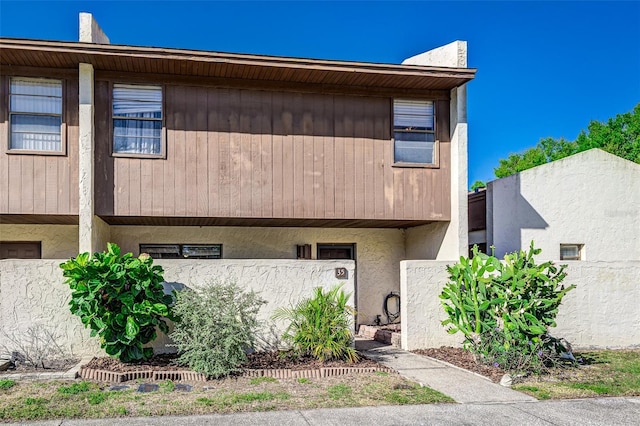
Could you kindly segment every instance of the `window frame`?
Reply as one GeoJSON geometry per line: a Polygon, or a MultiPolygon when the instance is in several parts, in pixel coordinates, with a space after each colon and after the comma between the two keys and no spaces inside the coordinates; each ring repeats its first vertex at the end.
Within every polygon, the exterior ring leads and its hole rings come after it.
{"type": "MultiPolygon", "coordinates": [[[[179,249],[178,257],[174,258],[163,258],[166,259],[184,259],[207,260],[218,260],[223,259],[223,243],[139,243],[139,253],[148,253],[147,248],[154,246],[175,246],[179,249]],[[184,247],[212,247],[218,245],[220,254],[219,257],[208,257],[188,256],[184,256],[184,247]]],[[[153,258],[156,259],[164,259],[162,258],[153,258]]]]}
{"type": "Polygon", "coordinates": [[[66,86],[66,82],[65,78],[47,77],[43,77],[39,75],[29,75],[28,73],[24,75],[7,75],[3,82],[5,94],[6,113],[5,118],[7,125],[7,140],[4,151],[6,154],[15,155],[62,156],[66,156],[67,152],[66,109],[67,105],[66,86]],[[61,88],[61,114],[15,112],[11,112],[11,81],[14,79],[37,80],[46,80],[60,82],[61,88]],[[18,149],[11,147],[12,139],[12,132],[11,119],[13,115],[36,115],[43,116],[60,117],[60,150],[52,150],[18,149]]]}
{"type": "Polygon", "coordinates": [[[110,119],[109,128],[110,154],[112,157],[123,158],[158,159],[167,159],[166,114],[166,88],[165,84],[140,82],[122,81],[117,81],[111,81],[109,85],[109,115],[110,119]],[[113,94],[115,85],[156,87],[160,88],[162,97],[161,104],[161,119],[145,118],[135,118],[114,116],[113,109],[114,98],[113,94]],[[115,152],[115,133],[114,128],[116,119],[125,120],[136,120],[157,121],[161,122],[160,143],[160,154],[155,154],[115,152]]]}
{"type": "Polygon", "coordinates": [[[559,252],[560,252],[559,258],[563,261],[582,261],[584,256],[584,246],[583,244],[573,243],[561,243],[559,252]],[[562,248],[565,247],[577,247],[577,256],[575,256],[563,257],[562,252],[562,248]]]}
{"type": "Polygon", "coordinates": [[[392,142],[391,146],[393,162],[391,167],[400,168],[424,168],[435,169],[440,168],[439,155],[440,142],[437,136],[437,117],[438,113],[437,108],[437,101],[433,99],[424,99],[396,98],[395,97],[391,99],[390,111],[391,119],[391,130],[392,142]],[[417,131],[414,133],[425,133],[434,135],[432,161],[431,163],[411,162],[406,162],[396,161],[395,145],[396,143],[395,132],[395,117],[394,108],[396,101],[430,102],[433,106],[433,131],[417,131]]]}

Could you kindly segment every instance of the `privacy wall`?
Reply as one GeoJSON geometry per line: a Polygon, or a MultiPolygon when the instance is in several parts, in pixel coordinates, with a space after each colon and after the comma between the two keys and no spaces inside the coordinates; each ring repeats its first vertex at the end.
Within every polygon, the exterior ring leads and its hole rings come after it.
{"type": "MultiPolygon", "coordinates": [[[[574,261],[561,263],[568,264],[564,285],[576,284],[576,288],[567,294],[557,316],[557,327],[550,329],[552,335],[565,338],[576,348],[621,348],[640,347],[640,261],[604,262],[588,262],[574,261]]],[[[402,261],[400,265],[401,274],[402,322],[402,348],[409,350],[445,346],[460,346],[463,339],[461,334],[449,335],[439,323],[446,318],[438,297],[448,278],[446,266],[456,261],[402,261]]]]}
{"type": "MultiPolygon", "coordinates": [[[[346,292],[353,292],[354,261],[340,261],[254,260],[165,260],[157,263],[165,268],[165,277],[169,288],[196,288],[210,281],[234,281],[242,287],[257,291],[268,303],[261,309],[259,318],[265,321],[261,334],[261,341],[264,345],[274,343],[284,324],[272,328],[269,318],[276,308],[286,306],[311,295],[315,287],[329,288],[340,283],[346,292]],[[334,276],[337,267],[347,268],[347,279],[339,280],[334,276]]],[[[69,312],[70,291],[65,283],[58,265],[64,260],[0,260],[0,337],[4,343],[8,336],[26,343],[31,334],[45,332],[54,336],[56,343],[75,356],[101,354],[97,339],[89,337],[89,331],[83,328],[79,318],[69,312]]],[[[155,346],[156,351],[163,352],[176,349],[165,346],[168,339],[159,339],[155,346]]]]}

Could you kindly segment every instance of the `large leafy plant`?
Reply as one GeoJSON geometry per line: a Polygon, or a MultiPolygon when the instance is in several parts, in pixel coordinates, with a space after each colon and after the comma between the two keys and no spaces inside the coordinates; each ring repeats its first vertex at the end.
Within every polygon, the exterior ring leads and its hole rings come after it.
{"type": "Polygon", "coordinates": [[[534,248],[532,241],[529,251],[521,251],[506,255],[503,261],[480,252],[474,246],[472,258],[462,257],[457,264],[448,266],[449,279],[440,296],[444,309],[448,316],[442,323],[450,333],[461,332],[465,337],[464,346],[473,351],[488,363],[497,363],[508,369],[537,369],[546,360],[553,358],[554,353],[562,349],[557,340],[548,335],[549,328],[556,325],[555,318],[563,298],[575,285],[564,287],[561,283],[566,276],[565,265],[558,267],[551,262],[536,264],[534,257],[542,251],[534,248]]]}
{"type": "Polygon", "coordinates": [[[137,259],[130,253],[120,255],[120,249],[116,244],[108,243],[106,252],[96,253],[92,257],[86,252],[61,264],[64,276],[72,291],[70,305],[71,312],[79,317],[86,328],[91,328],[91,336],[99,336],[101,346],[108,354],[125,362],[130,362],[149,359],[153,354],[153,350],[142,346],[156,339],[156,327],[166,333],[169,329],[163,317],[171,317],[169,308],[173,298],[163,292],[163,268],[154,264],[149,254],[141,254],[137,259]]]}
{"type": "Polygon", "coordinates": [[[241,371],[241,366],[247,359],[246,350],[254,346],[256,333],[259,325],[257,318],[258,310],[265,302],[254,291],[246,291],[233,283],[229,284],[210,282],[200,289],[194,290],[187,289],[177,292],[173,313],[180,318],[170,336],[176,344],[180,355],[178,362],[210,377],[217,378],[241,371]]]}
{"type": "Polygon", "coordinates": [[[289,308],[278,308],[272,318],[286,320],[289,324],[283,336],[283,340],[291,345],[294,354],[300,356],[310,355],[321,361],[340,359],[352,362],[358,360],[358,354],[352,345],[354,339],[351,330],[354,309],[347,305],[350,294],[345,294],[339,285],[326,292],[320,287],[315,289],[313,297],[302,300],[296,305],[289,308]]]}

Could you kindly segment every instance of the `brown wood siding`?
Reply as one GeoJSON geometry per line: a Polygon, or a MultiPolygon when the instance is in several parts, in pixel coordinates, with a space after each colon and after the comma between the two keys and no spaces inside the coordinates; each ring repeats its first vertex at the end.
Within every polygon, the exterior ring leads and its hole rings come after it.
{"type": "Polygon", "coordinates": [[[53,78],[63,80],[63,123],[62,128],[63,144],[66,144],[66,155],[11,154],[7,153],[9,145],[9,101],[8,96],[9,78],[15,75],[4,71],[0,78],[0,214],[59,215],[78,215],[78,87],[77,72],[41,70],[33,68],[21,70],[14,76],[53,78]]]}
{"type": "Polygon", "coordinates": [[[98,197],[97,214],[105,216],[248,218],[345,219],[415,221],[449,220],[450,216],[449,101],[437,101],[436,108],[440,155],[439,168],[393,168],[393,143],[391,137],[391,98],[260,90],[165,84],[164,88],[167,159],[110,158],[111,135],[109,81],[101,80],[96,83],[96,151],[101,171],[96,190],[98,197]]]}
{"type": "Polygon", "coordinates": [[[469,231],[483,230],[486,229],[486,190],[482,190],[475,193],[470,193],[468,196],[468,225],[469,231]]]}

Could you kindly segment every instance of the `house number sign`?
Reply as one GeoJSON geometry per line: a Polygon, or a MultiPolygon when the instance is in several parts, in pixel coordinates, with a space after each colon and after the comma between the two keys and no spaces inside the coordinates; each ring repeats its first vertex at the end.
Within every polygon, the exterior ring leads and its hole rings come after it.
{"type": "Polygon", "coordinates": [[[335,268],[335,277],[338,279],[348,279],[348,272],[347,268],[341,267],[339,268],[335,268]]]}

